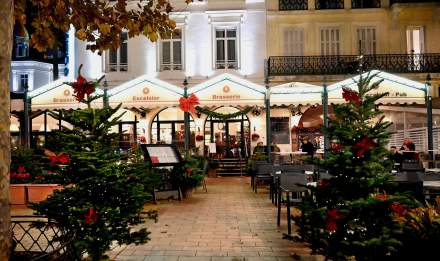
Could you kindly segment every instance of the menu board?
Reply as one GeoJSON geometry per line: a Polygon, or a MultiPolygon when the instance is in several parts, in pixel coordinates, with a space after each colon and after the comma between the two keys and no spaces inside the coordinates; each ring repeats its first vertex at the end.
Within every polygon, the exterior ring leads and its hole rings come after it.
{"type": "Polygon", "coordinates": [[[161,165],[165,166],[167,165],[172,166],[170,165],[180,164],[181,160],[181,157],[175,146],[164,144],[153,144],[155,145],[147,144],[142,144],[141,147],[144,153],[144,157],[146,161],[150,161],[154,165],[161,165]]]}
{"type": "Polygon", "coordinates": [[[271,129],[272,135],[272,141],[273,141],[278,144],[290,144],[290,137],[289,118],[287,117],[271,117],[270,122],[271,129]]]}

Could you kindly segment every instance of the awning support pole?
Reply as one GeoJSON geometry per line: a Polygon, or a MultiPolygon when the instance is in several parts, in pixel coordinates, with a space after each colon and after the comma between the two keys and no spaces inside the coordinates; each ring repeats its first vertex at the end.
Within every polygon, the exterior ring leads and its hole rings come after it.
{"type": "Polygon", "coordinates": [[[431,78],[429,74],[428,74],[426,82],[425,95],[425,99],[427,111],[427,130],[428,142],[429,162],[429,166],[430,168],[434,167],[434,163],[433,132],[433,126],[432,105],[432,96],[430,96],[429,90],[431,78]]]}
{"type": "Polygon", "coordinates": [[[266,134],[268,162],[271,162],[272,159],[271,154],[271,142],[272,144],[271,137],[271,129],[270,123],[271,125],[270,118],[270,93],[269,78],[268,73],[269,65],[269,61],[265,59],[265,85],[266,89],[265,98],[265,102],[266,122],[266,134]]]}
{"type": "Polygon", "coordinates": [[[104,91],[103,98],[103,106],[104,108],[108,108],[109,107],[108,90],[108,84],[106,79],[105,78],[103,85],[104,88],[103,93],[104,91]]]}
{"type": "Polygon", "coordinates": [[[322,97],[323,111],[323,119],[324,129],[325,129],[323,134],[324,140],[324,158],[327,158],[328,151],[329,145],[329,138],[326,132],[326,130],[328,127],[329,126],[328,121],[328,90],[326,84],[324,80],[322,97]]]}
{"type": "Polygon", "coordinates": [[[28,148],[30,148],[30,119],[29,114],[30,104],[30,100],[28,97],[28,86],[29,85],[25,84],[24,89],[24,95],[23,99],[24,105],[24,146],[28,148]]]}
{"type": "MultiPolygon", "coordinates": [[[[189,157],[190,153],[189,152],[190,132],[190,125],[189,112],[184,112],[184,142],[185,156],[188,157],[189,157]]],[[[188,98],[188,92],[187,94],[188,89],[187,88],[188,82],[186,78],[185,78],[183,82],[184,88],[184,98],[188,98]]]]}

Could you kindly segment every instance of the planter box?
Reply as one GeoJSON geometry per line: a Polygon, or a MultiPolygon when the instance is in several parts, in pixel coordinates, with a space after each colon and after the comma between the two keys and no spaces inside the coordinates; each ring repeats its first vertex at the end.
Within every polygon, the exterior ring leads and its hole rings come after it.
{"type": "Polygon", "coordinates": [[[58,190],[63,189],[63,187],[57,184],[28,184],[27,186],[28,200],[29,203],[34,203],[39,202],[44,200],[53,193],[54,190],[58,190]]]}
{"type": "Polygon", "coordinates": [[[26,186],[30,184],[11,184],[9,188],[10,194],[10,204],[19,205],[27,204],[26,203],[26,186]]]}

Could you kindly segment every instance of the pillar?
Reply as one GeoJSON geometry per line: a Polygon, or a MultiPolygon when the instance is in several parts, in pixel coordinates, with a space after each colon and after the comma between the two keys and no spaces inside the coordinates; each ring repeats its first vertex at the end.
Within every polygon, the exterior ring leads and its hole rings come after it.
{"type": "MultiPolygon", "coordinates": [[[[190,154],[189,151],[190,133],[190,127],[189,112],[184,112],[184,141],[185,155],[187,158],[190,154]]],[[[183,83],[184,87],[184,98],[188,98],[188,92],[187,94],[188,89],[187,88],[188,83],[186,77],[183,83]]]]}

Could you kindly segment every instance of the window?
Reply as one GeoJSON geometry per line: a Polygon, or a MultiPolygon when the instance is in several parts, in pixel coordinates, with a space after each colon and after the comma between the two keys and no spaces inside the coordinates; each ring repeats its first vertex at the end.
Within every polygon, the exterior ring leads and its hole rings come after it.
{"type": "Polygon", "coordinates": [[[28,38],[24,37],[20,37],[16,36],[15,41],[15,56],[18,58],[26,57],[29,56],[29,43],[28,38]]]}
{"type": "Polygon", "coordinates": [[[424,49],[424,32],[423,27],[408,27],[407,30],[407,53],[410,54],[419,54],[423,53],[424,49]]]}
{"type": "Polygon", "coordinates": [[[19,88],[20,90],[24,90],[25,88],[29,88],[28,82],[29,76],[28,74],[20,74],[19,77],[19,88]]]}
{"type": "Polygon", "coordinates": [[[182,48],[182,35],[181,31],[174,32],[169,38],[162,39],[160,45],[160,50],[161,54],[160,59],[160,71],[171,70],[182,70],[182,55],[183,57],[182,48]]]}
{"type": "Polygon", "coordinates": [[[340,32],[339,28],[323,28],[320,30],[321,50],[321,55],[339,55],[340,53],[340,32]]]}
{"type": "Polygon", "coordinates": [[[124,72],[128,71],[128,35],[126,32],[122,32],[120,37],[121,39],[120,47],[116,50],[112,49],[109,50],[107,60],[108,62],[107,67],[107,71],[112,72],[118,72],[116,71],[124,72]]]}
{"type": "Polygon", "coordinates": [[[238,69],[238,64],[237,41],[238,37],[237,36],[237,28],[216,28],[215,32],[216,50],[216,56],[215,69],[238,69]]]}
{"type": "Polygon", "coordinates": [[[376,52],[376,29],[373,27],[362,27],[357,29],[357,40],[358,50],[359,54],[375,54],[376,52]]]}
{"type": "Polygon", "coordinates": [[[304,54],[304,30],[300,28],[289,28],[284,30],[284,54],[288,56],[303,56],[304,54]]]}

